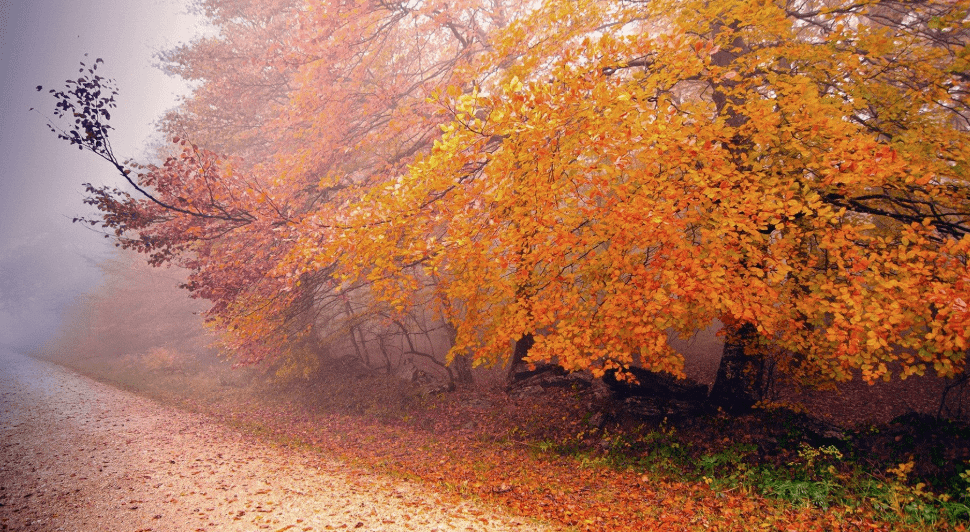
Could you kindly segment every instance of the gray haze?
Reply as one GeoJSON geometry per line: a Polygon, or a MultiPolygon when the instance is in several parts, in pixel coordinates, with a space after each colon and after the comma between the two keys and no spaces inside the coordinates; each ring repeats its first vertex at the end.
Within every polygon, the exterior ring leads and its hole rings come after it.
{"type": "Polygon", "coordinates": [[[189,92],[185,84],[154,69],[154,53],[186,41],[201,32],[198,19],[189,13],[184,0],[0,0],[0,161],[0,345],[29,350],[54,333],[64,309],[80,295],[98,285],[100,274],[94,263],[104,257],[110,243],[97,233],[71,222],[72,217],[89,212],[82,203],[84,182],[118,185],[119,179],[104,162],[57,139],[45,125],[53,105],[46,89],[63,87],[63,81],[76,75],[81,61],[106,60],[99,73],[117,80],[120,92],[118,109],[112,114],[113,142],[119,158],[142,157],[152,134],[154,120],[177,103],[177,95],[189,92]],[[46,87],[42,93],[35,90],[37,84],[46,87]]]}

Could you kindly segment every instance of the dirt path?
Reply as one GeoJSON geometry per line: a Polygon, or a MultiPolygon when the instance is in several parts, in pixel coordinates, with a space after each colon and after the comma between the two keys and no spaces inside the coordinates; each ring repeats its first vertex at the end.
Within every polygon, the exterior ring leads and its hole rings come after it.
{"type": "Polygon", "coordinates": [[[269,444],[210,421],[203,416],[180,411],[110,387],[46,363],[0,350],[0,530],[61,531],[297,531],[340,530],[379,531],[541,531],[541,526],[466,502],[455,504],[422,486],[401,480],[383,478],[313,454],[269,444]]]}

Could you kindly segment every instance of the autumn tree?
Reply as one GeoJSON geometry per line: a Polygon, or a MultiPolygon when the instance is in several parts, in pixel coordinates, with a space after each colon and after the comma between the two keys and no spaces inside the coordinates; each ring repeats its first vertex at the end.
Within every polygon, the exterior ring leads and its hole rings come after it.
{"type": "MultiPolygon", "coordinates": [[[[754,394],[751,363],[770,355],[790,377],[810,384],[890,377],[894,363],[903,377],[931,369],[945,376],[963,372],[968,337],[967,35],[968,1],[626,2],[551,0],[528,6],[423,2],[413,4],[315,2],[273,11],[263,25],[282,23],[286,31],[267,33],[255,50],[217,39],[182,48],[168,57],[205,87],[166,123],[179,151],[161,165],[141,167],[136,182],[148,199],[92,186],[93,200],[106,214],[101,223],[159,262],[174,260],[194,271],[189,288],[214,303],[210,315],[244,359],[258,360],[343,312],[348,324],[393,324],[419,311],[438,320],[452,341],[451,356],[471,355],[478,363],[504,363],[517,342],[531,361],[547,361],[598,375],[635,366],[682,375],[683,359],[666,341],[671,332],[687,335],[719,320],[742,348],[727,350],[713,394],[723,404],[750,404],[754,394]],[[279,80],[255,108],[233,100],[231,88],[261,79],[279,80]],[[257,64],[240,78],[207,59],[238,50],[257,64]]],[[[259,6],[226,0],[207,2],[231,24],[249,16],[229,9],[259,6]]],[[[65,136],[96,151],[100,132],[65,136]]]]}
{"type": "MultiPolygon", "coordinates": [[[[369,342],[383,349],[391,335],[412,355],[433,358],[433,353],[413,348],[414,336],[428,335],[436,327],[449,340],[454,327],[441,322],[441,313],[394,305],[372,295],[374,280],[345,281],[336,257],[307,256],[297,245],[337,229],[366,191],[405,171],[415,154],[428,151],[443,119],[426,96],[444,86],[470,87],[462,72],[474,57],[489,48],[488,34],[512,16],[512,8],[495,1],[482,4],[335,2],[208,0],[199,5],[220,32],[160,55],[165,69],[197,83],[194,94],[163,120],[162,131],[174,141],[162,149],[160,164],[121,162],[110,149],[108,115],[90,111],[114,105],[110,84],[96,73],[98,65],[82,66],[82,77],[69,83],[68,91],[54,91],[62,117],[87,116],[60,134],[67,140],[108,160],[129,182],[128,190],[89,185],[90,201],[106,215],[90,222],[113,232],[121,245],[147,253],[154,264],[173,262],[193,272],[186,285],[196,296],[212,301],[209,322],[226,333],[226,344],[245,363],[292,351],[292,346],[331,339],[335,326],[348,334],[352,344],[369,342]]],[[[470,379],[468,358],[458,353],[454,378],[464,383],[470,379]]]]}
{"type": "Polygon", "coordinates": [[[713,395],[723,401],[751,402],[752,389],[746,371],[751,358],[772,352],[789,376],[815,384],[850,379],[858,369],[864,379],[889,378],[891,363],[899,364],[902,378],[931,369],[946,377],[963,371],[967,346],[968,250],[966,2],[661,2],[641,3],[549,2],[495,39],[521,53],[521,61],[497,73],[493,64],[482,64],[479,92],[441,95],[442,110],[454,118],[429,156],[420,158],[391,190],[374,190],[371,202],[390,208],[390,213],[368,210],[358,219],[359,242],[374,242],[362,263],[388,276],[405,276],[397,265],[422,262],[425,275],[435,276],[459,326],[457,345],[487,360],[507,357],[509,342],[531,335],[530,360],[553,360],[571,370],[590,369],[597,374],[634,365],[680,374],[683,359],[666,344],[669,330],[687,334],[720,319],[751,344],[725,357],[713,395]]]}

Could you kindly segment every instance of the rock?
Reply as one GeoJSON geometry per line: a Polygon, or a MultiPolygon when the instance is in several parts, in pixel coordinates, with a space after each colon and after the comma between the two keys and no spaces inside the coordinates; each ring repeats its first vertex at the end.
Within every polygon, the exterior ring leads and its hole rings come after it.
{"type": "Polygon", "coordinates": [[[553,364],[541,364],[530,366],[523,363],[517,367],[515,371],[510,371],[511,379],[507,388],[510,392],[521,394],[514,391],[537,387],[541,389],[556,388],[573,388],[586,389],[592,386],[593,378],[588,372],[568,372],[560,366],[553,364]]]}
{"type": "Polygon", "coordinates": [[[643,397],[629,397],[623,401],[623,410],[637,417],[644,418],[661,418],[666,417],[667,411],[659,405],[657,401],[643,397]]]}
{"type": "Polygon", "coordinates": [[[414,382],[418,374],[419,370],[414,364],[409,362],[401,365],[395,373],[396,377],[406,382],[414,382]]]}
{"type": "Polygon", "coordinates": [[[596,379],[591,383],[592,397],[596,400],[601,402],[608,399],[612,398],[612,393],[606,384],[600,379],[596,379]]]}
{"type": "Polygon", "coordinates": [[[676,418],[701,413],[708,407],[707,398],[707,387],[689,379],[678,379],[670,375],[654,372],[641,368],[633,367],[628,370],[640,381],[635,384],[617,379],[615,370],[607,372],[602,379],[614,398],[622,401],[621,409],[628,414],[640,418],[676,418]]]}
{"type": "Polygon", "coordinates": [[[438,395],[453,391],[455,388],[453,384],[440,381],[435,381],[419,387],[419,393],[426,396],[433,395],[438,395]]]}
{"type": "Polygon", "coordinates": [[[607,371],[602,380],[617,399],[625,399],[631,397],[659,397],[684,401],[691,401],[702,402],[707,400],[708,387],[689,379],[680,379],[668,374],[655,372],[637,367],[630,367],[627,371],[637,379],[637,383],[617,380],[616,370],[607,371]]]}
{"type": "Polygon", "coordinates": [[[519,363],[509,370],[509,386],[526,385],[525,382],[534,380],[538,377],[545,379],[559,376],[563,376],[567,374],[564,368],[556,364],[542,363],[535,364],[519,363]]]}
{"type": "Polygon", "coordinates": [[[487,410],[492,407],[492,403],[484,399],[478,398],[471,398],[461,402],[461,406],[468,409],[477,410],[487,410]]]}
{"type": "Polygon", "coordinates": [[[531,397],[541,395],[546,391],[540,386],[536,385],[534,386],[529,386],[518,388],[513,389],[510,393],[514,398],[519,398],[531,397]]]}

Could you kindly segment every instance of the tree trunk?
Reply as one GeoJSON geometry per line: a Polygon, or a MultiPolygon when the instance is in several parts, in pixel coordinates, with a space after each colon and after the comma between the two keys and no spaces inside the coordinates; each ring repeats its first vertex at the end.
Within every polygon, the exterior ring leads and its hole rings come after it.
{"type": "Polygon", "coordinates": [[[763,361],[751,352],[757,341],[757,330],[752,324],[745,324],[728,334],[724,344],[723,353],[715,381],[708,398],[712,404],[732,413],[747,411],[761,398],[763,374],[763,361]]]}
{"type": "Polygon", "coordinates": [[[521,369],[524,359],[535,342],[532,334],[526,334],[516,341],[513,353],[508,369],[506,380],[507,384],[513,384],[516,379],[516,375],[521,369]]]}
{"type": "Polygon", "coordinates": [[[471,357],[464,354],[454,356],[450,366],[454,369],[455,378],[454,378],[456,386],[466,388],[472,386],[474,383],[474,378],[472,372],[472,368],[471,357]]]}
{"type": "MultiPolygon", "coordinates": [[[[454,371],[454,385],[458,387],[471,387],[474,383],[474,379],[472,371],[472,359],[466,354],[455,354],[448,366],[454,371]]],[[[448,334],[450,344],[454,346],[457,336],[457,329],[450,323],[444,323],[448,334]]]]}

